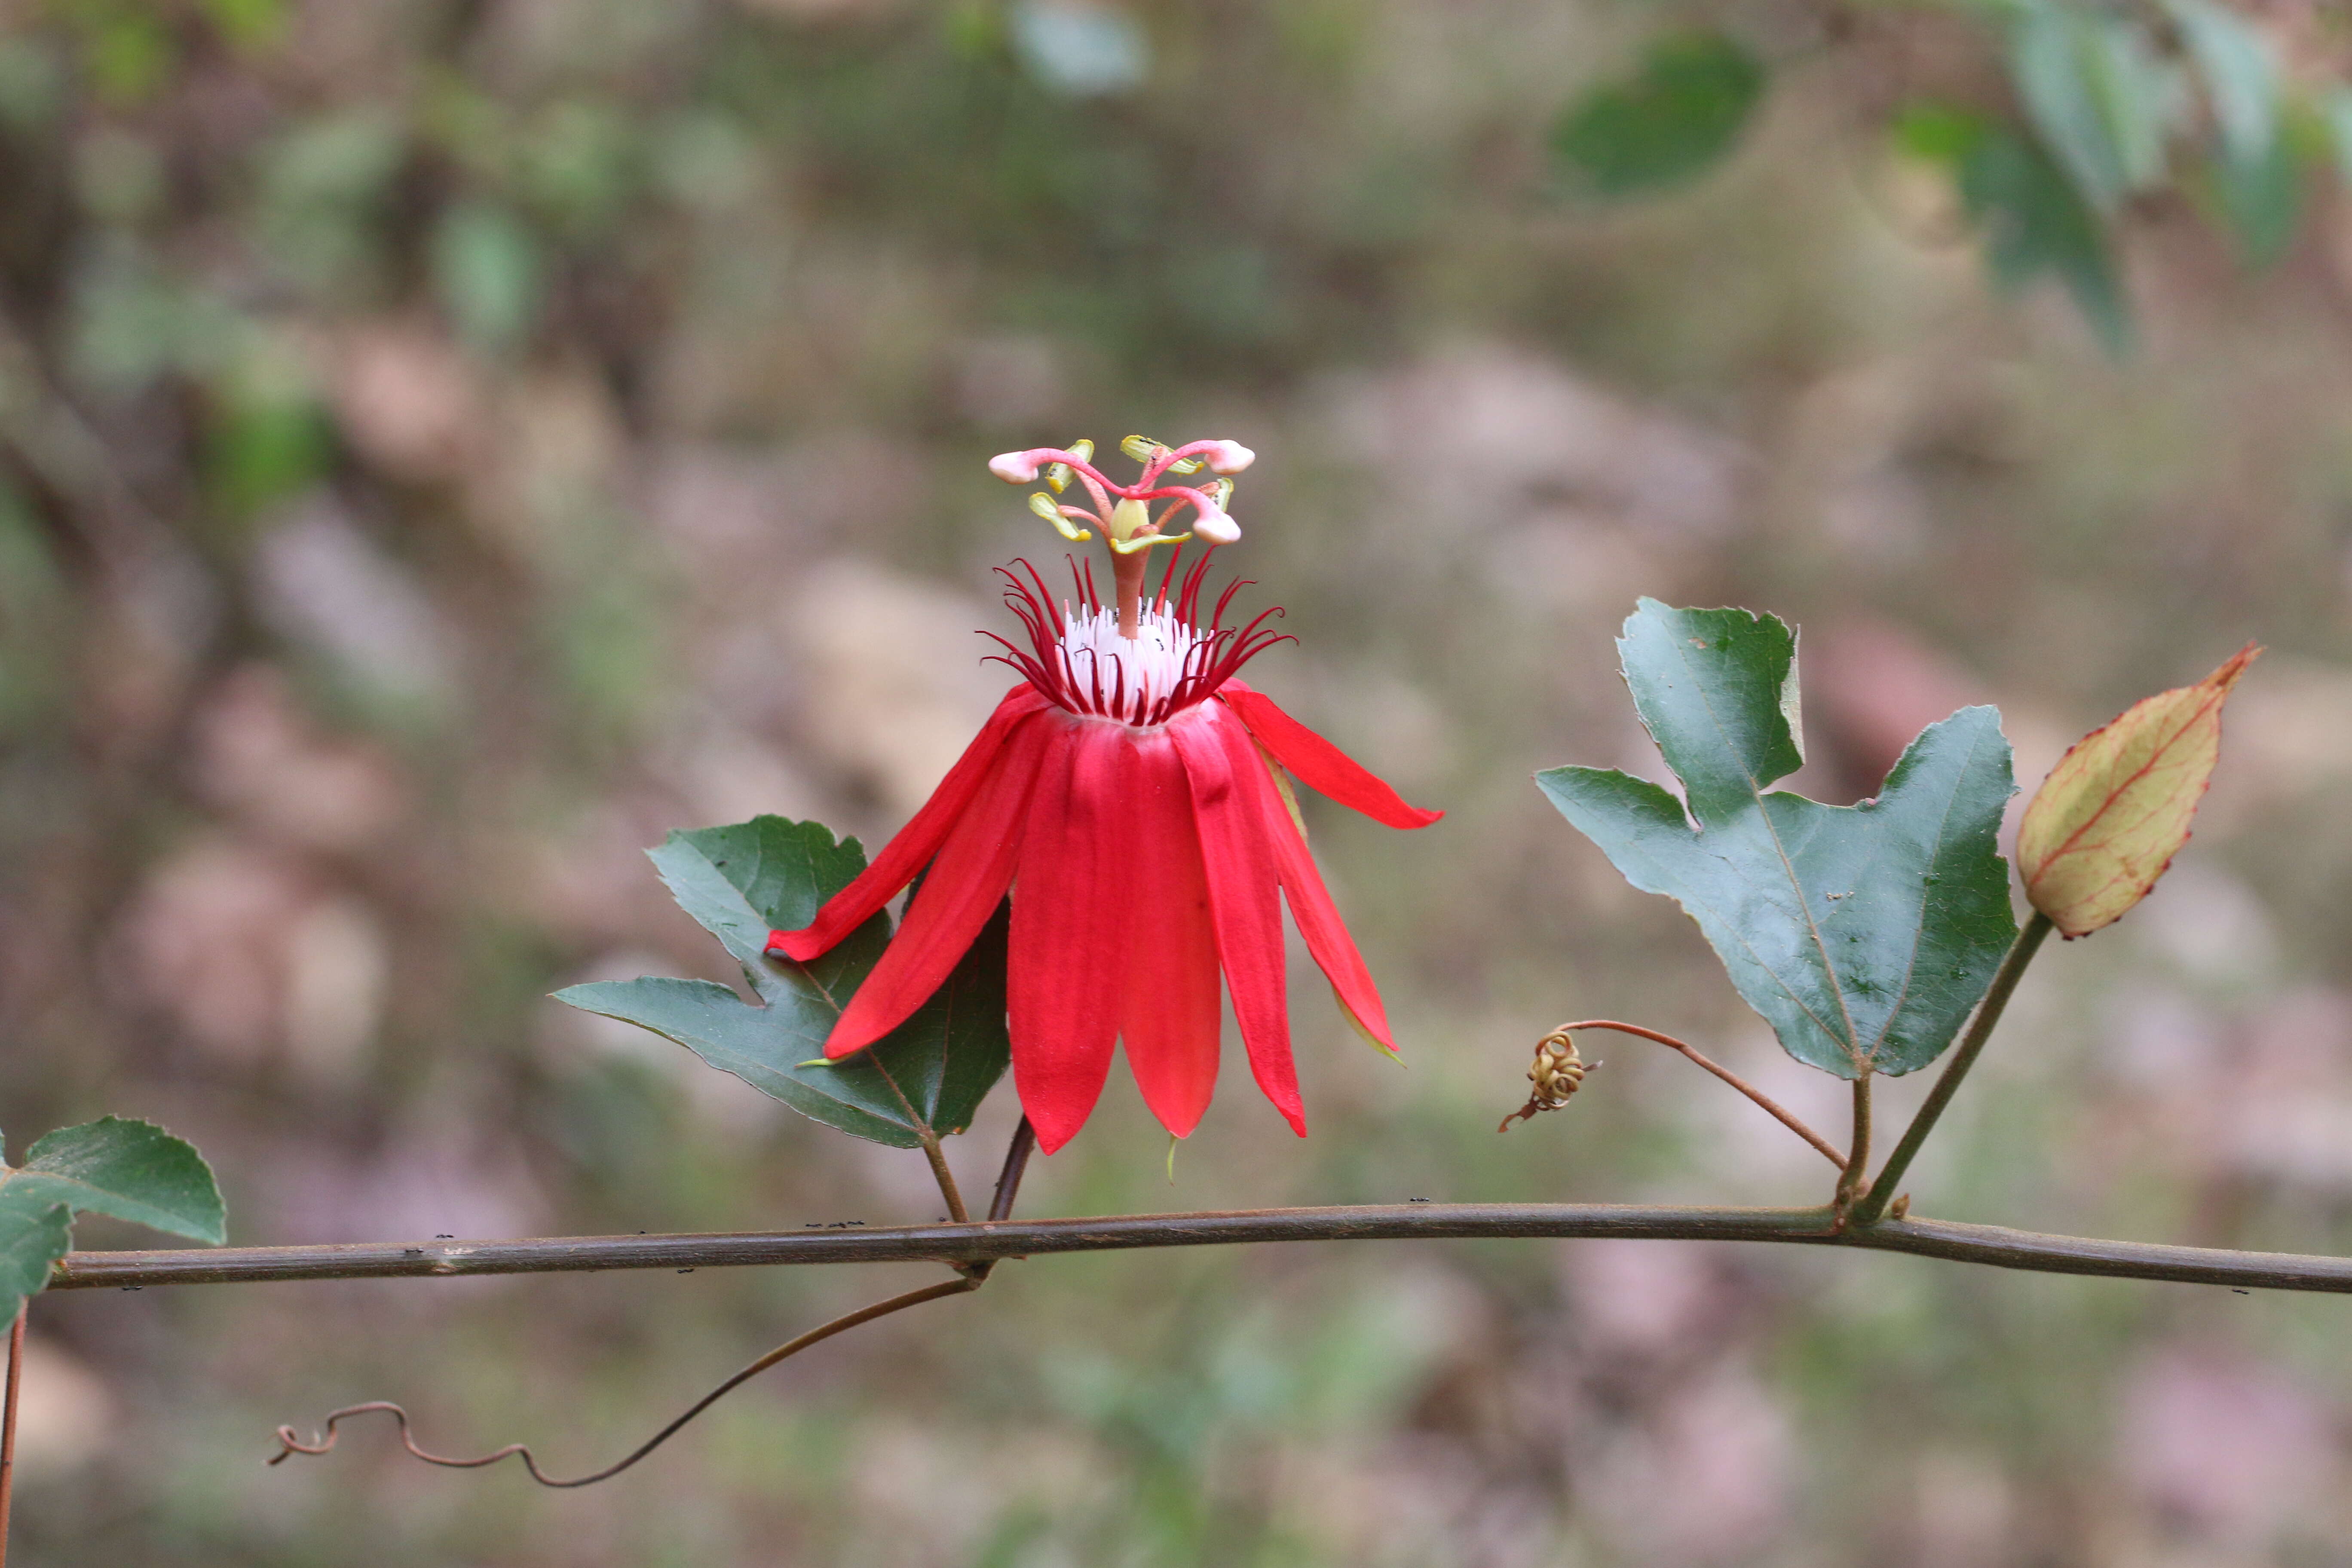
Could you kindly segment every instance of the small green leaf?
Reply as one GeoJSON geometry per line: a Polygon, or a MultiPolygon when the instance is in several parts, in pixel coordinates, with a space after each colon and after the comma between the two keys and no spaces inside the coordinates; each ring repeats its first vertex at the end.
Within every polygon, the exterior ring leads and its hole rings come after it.
{"type": "Polygon", "coordinates": [[[2253,264],[2266,267],[2283,257],[2294,234],[2304,198],[2304,161],[2294,138],[2288,135],[2278,64],[2265,37],[2241,17],[2209,0],[2168,0],[2167,5],[2211,107],[2218,145],[2204,174],[2212,203],[2253,264]]]}
{"type": "Polygon", "coordinates": [[[25,1166],[0,1173],[0,1320],[12,1319],[18,1302],[45,1287],[51,1265],[69,1249],[72,1214],[81,1211],[100,1213],[216,1245],[226,1240],[225,1208],[209,1168],[193,1146],[150,1123],[110,1117],[56,1131],[33,1145],[25,1166]]]}
{"type": "Polygon", "coordinates": [[[1721,34],[1679,33],[1654,42],[1633,76],[1591,89],[1568,107],[1554,126],[1549,142],[1555,161],[1572,184],[1603,197],[1626,196],[1682,184],[1706,172],[1730,150],[1761,97],[1767,79],[1765,68],[1745,47],[1721,34]]]}
{"type": "Polygon", "coordinates": [[[259,47],[280,41],[286,30],[287,18],[285,0],[205,0],[203,8],[227,40],[239,47],[259,47]]]}
{"type": "Polygon", "coordinates": [[[2018,290],[2047,272],[2057,274],[2111,355],[2127,353],[2133,340],[2129,313],[2101,221],[2041,147],[2023,132],[1973,110],[1924,102],[1908,107],[1895,121],[1895,144],[1905,152],[1949,164],[1967,212],[1986,229],[1986,258],[1997,288],[2018,290]]]}
{"type": "Polygon", "coordinates": [[[1891,125],[1896,150],[1911,157],[1957,166],[1983,142],[1990,124],[1984,116],[1975,111],[1930,101],[1905,104],[1891,125]]]}
{"type": "Polygon", "coordinates": [[[11,1321],[24,1299],[46,1288],[53,1264],[70,1249],[71,1214],[66,1205],[11,1181],[0,1186],[0,1317],[11,1321]]]}
{"type": "Polygon", "coordinates": [[[2025,9],[2011,37],[2011,71],[2021,98],[2038,132],[2083,197],[2099,213],[2111,216],[2129,195],[2153,186],[2164,174],[2166,137],[2182,105],[2178,73],[2159,57],[2146,28],[2128,16],[2092,9],[2065,0],[2046,0],[2025,9]]]}
{"type": "Polygon", "coordinates": [[[511,347],[530,331],[538,313],[542,289],[542,264],[538,240],[522,221],[504,206],[482,201],[465,201],[449,207],[435,228],[430,244],[434,278],[441,300],[461,335],[479,348],[495,351],[511,347]]]}
{"type": "Polygon", "coordinates": [[[2016,931],[1996,835],[2011,785],[2009,748],[1992,708],[1967,708],[1922,732],[1898,762],[1876,800],[1838,808],[1766,787],[1800,765],[1794,634],[1779,620],[1735,609],[1678,610],[1644,598],[1617,646],[1638,712],[1685,788],[1688,805],[1658,785],[1618,772],[1570,767],[1538,773],[1538,784],[1572,825],[1593,839],[1636,888],[1674,897],[1700,926],[1744,998],[1769,1021],[1792,1057],[1845,1078],[1916,1070],[1942,1053],[1987,987],[2016,931]]]}
{"type": "Polygon", "coordinates": [[[2215,154],[2202,173],[2212,204],[2237,240],[2248,263],[2264,268],[2279,261],[2292,244],[2303,209],[2305,195],[2305,164],[2294,142],[2280,135],[2258,162],[2245,163],[2225,152],[2215,154]]]}
{"type": "Polygon", "coordinates": [[[2237,15],[2207,0],[2168,0],[2167,5],[2204,87],[2224,155],[2233,163],[2252,166],[2267,161],[2280,134],[2282,110],[2277,63],[2264,37],[2237,15]]]}
{"type": "Polygon", "coordinates": [[[79,1211],[97,1212],[217,1246],[226,1241],[226,1208],[209,1167],[192,1145],[147,1121],[111,1117],[53,1131],[32,1145],[25,1166],[8,1174],[8,1186],[26,1185],[79,1211]]]}
{"type": "Polygon", "coordinates": [[[650,1028],[818,1121],[893,1147],[919,1147],[924,1131],[961,1132],[1010,1061],[1004,999],[1007,917],[1001,910],[937,994],[876,1047],[836,1064],[822,1061],[824,1038],[887,944],[887,918],[878,915],[816,961],[806,966],[765,955],[769,931],[805,927],[824,902],[866,868],[856,839],[837,842],[822,825],[763,816],[744,824],[674,834],[650,855],[679,905],[716,936],[742,966],[761,1005],[747,1005],[727,987],[706,982],[653,978],[574,986],[556,994],[568,1005],[650,1028]]]}

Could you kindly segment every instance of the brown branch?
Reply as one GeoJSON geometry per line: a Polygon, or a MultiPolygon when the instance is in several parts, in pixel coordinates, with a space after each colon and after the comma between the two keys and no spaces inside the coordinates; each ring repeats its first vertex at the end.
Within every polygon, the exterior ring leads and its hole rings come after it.
{"type": "Polygon", "coordinates": [[[2352,1258],[2241,1251],[2069,1237],[1912,1217],[1837,1231],[1830,1209],[1528,1204],[1402,1204],[858,1229],[813,1227],[780,1233],[563,1237],[520,1240],[72,1253],[56,1266],[51,1289],[719,1267],[926,1260],[958,1263],[1063,1253],[1216,1245],[1385,1239],[1623,1237],[1797,1243],[1897,1251],[2023,1270],[2352,1293],[2352,1258]]]}
{"type": "Polygon", "coordinates": [[[1744,1079],[1676,1037],[1641,1026],[1607,1019],[1591,1019],[1562,1025],[1557,1034],[1595,1029],[1622,1033],[1666,1046],[1729,1085],[1803,1139],[1843,1173],[1849,1162],[1846,1155],[1792,1113],[1744,1079]]]}
{"type": "Polygon", "coordinates": [[[362,1414],[383,1412],[394,1415],[403,1446],[411,1456],[432,1466],[461,1469],[480,1468],[518,1455],[535,1483],[552,1489],[571,1489],[593,1485],[625,1471],[653,1452],[725,1394],[775,1364],[830,1337],[878,1318],[935,1300],[977,1289],[980,1278],[963,1277],[902,1294],[843,1315],[770,1351],[720,1384],[626,1457],[599,1471],[572,1479],[555,1479],[544,1474],[528,1444],[511,1443],[488,1455],[468,1458],[456,1458],[427,1453],[414,1442],[409,1414],[396,1403],[377,1400],[331,1412],[316,1442],[304,1444],[289,1425],[276,1429],[282,1448],[266,1463],[274,1466],[295,1455],[321,1456],[334,1449],[341,1420],[362,1414]]]}

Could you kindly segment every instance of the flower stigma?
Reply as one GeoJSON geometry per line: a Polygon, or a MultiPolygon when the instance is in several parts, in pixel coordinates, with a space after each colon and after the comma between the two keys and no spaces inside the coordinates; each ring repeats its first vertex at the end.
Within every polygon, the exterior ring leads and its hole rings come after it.
{"type": "Polygon", "coordinates": [[[1098,531],[1112,554],[1118,637],[1129,642],[1140,640],[1149,552],[1159,544],[1176,546],[1197,537],[1206,550],[1236,542],[1241,532],[1226,510],[1234,488],[1231,476],[1246,468],[1255,459],[1253,450],[1231,440],[1202,440],[1175,447],[1139,434],[1122,439],[1119,450],[1143,466],[1134,484],[1115,482],[1093,465],[1094,443],[1082,438],[1066,448],[1036,448],[1001,454],[990,460],[991,471],[1010,484],[1030,484],[1042,479],[1050,489],[1032,493],[1029,507],[1072,542],[1086,542],[1098,531]],[[1203,485],[1162,484],[1166,476],[1188,477],[1204,468],[1219,477],[1203,485]],[[1092,507],[1065,504],[1061,500],[1073,478],[1082,485],[1092,507]],[[1192,526],[1180,532],[1171,527],[1189,511],[1192,526]],[[1155,516],[1150,503],[1167,501],[1155,516]]]}
{"type": "Polygon", "coordinates": [[[1273,610],[1236,628],[1222,623],[1234,591],[1229,587],[1202,616],[1202,584],[1210,552],[1241,537],[1228,510],[1235,474],[1254,462],[1254,452],[1234,441],[1205,439],[1176,447],[1143,436],[1129,436],[1118,446],[1142,468],[1135,482],[1122,485],[1094,466],[1092,441],[1000,454],[988,466],[1009,483],[1045,485],[1027,497],[1029,508],[1074,544],[1100,538],[1109,552],[1114,591],[1108,606],[1097,596],[1092,567],[1073,563],[1073,597],[1053,595],[1033,568],[1004,572],[1008,601],[1030,633],[1027,649],[1002,639],[1011,663],[1065,710],[1116,719],[1139,726],[1159,724],[1215,692],[1245,660],[1278,638],[1260,628],[1273,610]],[[1155,590],[1149,590],[1150,552],[1162,544],[1171,548],[1155,590]],[[1205,469],[1217,476],[1197,485],[1162,482],[1205,469]],[[1186,542],[1198,542],[1201,553],[1179,579],[1186,542]]]}

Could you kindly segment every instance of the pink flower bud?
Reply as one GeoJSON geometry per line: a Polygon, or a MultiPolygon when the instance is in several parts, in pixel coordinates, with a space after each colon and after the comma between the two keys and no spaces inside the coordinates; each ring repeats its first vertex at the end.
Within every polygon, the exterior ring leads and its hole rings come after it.
{"type": "Polygon", "coordinates": [[[1213,443],[1205,454],[1209,467],[1213,472],[1222,475],[1231,475],[1246,469],[1255,460],[1255,451],[1234,441],[1222,440],[1213,443]]]}
{"type": "Polygon", "coordinates": [[[1029,452],[1007,452],[992,458],[988,465],[992,472],[1006,482],[1017,485],[1033,482],[1038,478],[1039,467],[1029,452]]]}

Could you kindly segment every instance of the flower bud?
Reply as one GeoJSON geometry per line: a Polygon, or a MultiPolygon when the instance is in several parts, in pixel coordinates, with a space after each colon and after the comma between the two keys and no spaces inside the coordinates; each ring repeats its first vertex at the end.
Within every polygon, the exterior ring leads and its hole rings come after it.
{"type": "Polygon", "coordinates": [[[1246,468],[1255,461],[1255,451],[1231,440],[1221,440],[1214,443],[1206,455],[1209,467],[1213,472],[1222,475],[1235,474],[1246,468]]]}
{"type": "Polygon", "coordinates": [[[2070,749],[2042,785],[2021,819],[2016,853],[2027,899],[2067,939],[2086,935],[2116,921],[2147,896],[2190,837],[2191,824],[2218,761],[2222,709],[2236,681],[2262,649],[2251,643],[2200,682],[2146,698],[2070,749]]]}
{"type": "Polygon", "coordinates": [[[988,466],[992,473],[1008,483],[1020,484],[1034,482],[1038,477],[1038,465],[1028,452],[1009,452],[992,457],[988,466]]]}

